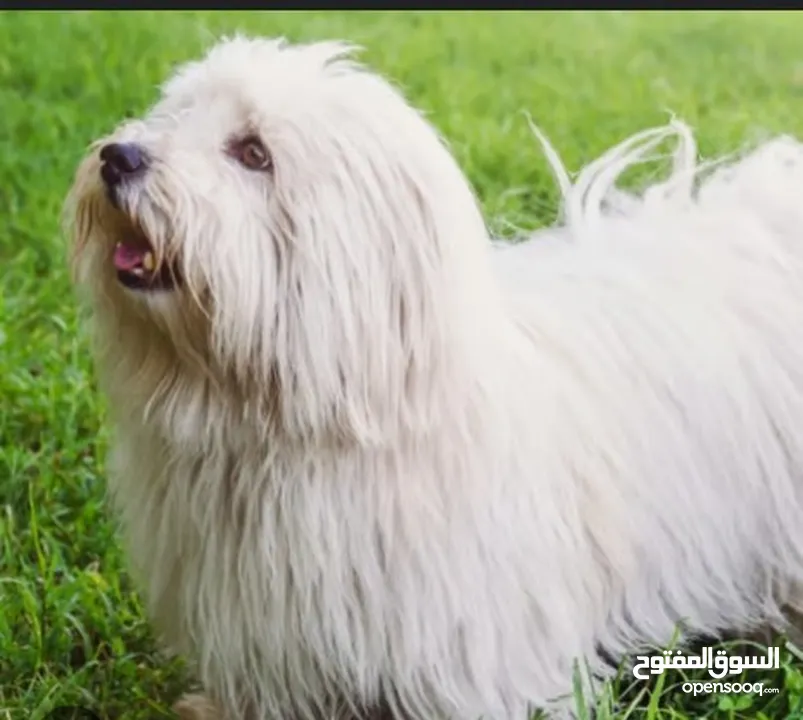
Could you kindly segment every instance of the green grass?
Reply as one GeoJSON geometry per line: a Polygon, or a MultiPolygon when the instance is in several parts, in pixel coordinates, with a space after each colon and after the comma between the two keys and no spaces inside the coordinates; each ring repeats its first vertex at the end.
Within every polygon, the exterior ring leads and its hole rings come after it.
{"type": "MultiPolygon", "coordinates": [[[[104,405],[98,395],[68,278],[57,217],[74,168],[88,142],[124,116],[141,112],[155,97],[155,86],[175,64],[195,56],[219,34],[240,30],[300,39],[342,37],[366,46],[365,60],[396,80],[442,130],[477,189],[495,229],[530,228],[553,219],[556,197],[547,168],[523,114],[529,111],[574,170],[629,133],[665,121],[671,111],[696,126],[703,155],[733,150],[777,131],[803,134],[803,14],[608,14],[152,13],[4,13],[0,14],[0,718],[41,718],[53,705],[80,704],[96,708],[106,717],[159,718],[188,683],[180,663],[159,657],[117,544],[114,524],[104,506],[104,405]]],[[[803,663],[785,651],[783,670],[762,680],[782,693],[755,699],[683,696],[676,675],[664,676],[663,684],[632,688],[625,676],[611,691],[630,708],[615,717],[684,718],[803,717],[803,663]]],[[[614,717],[603,705],[600,718],[614,717]]]]}

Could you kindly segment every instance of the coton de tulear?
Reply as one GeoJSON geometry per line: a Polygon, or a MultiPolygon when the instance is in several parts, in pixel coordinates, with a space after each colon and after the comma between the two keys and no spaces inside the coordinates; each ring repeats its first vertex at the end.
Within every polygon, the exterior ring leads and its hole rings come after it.
{"type": "Polygon", "coordinates": [[[680,622],[687,636],[779,622],[789,589],[803,574],[803,145],[785,137],[713,166],[698,167],[692,135],[680,122],[633,137],[570,180],[547,144],[563,190],[562,221],[527,242],[502,248],[491,242],[471,187],[435,131],[388,82],[349,60],[350,48],[333,41],[302,45],[236,36],[176,72],[143,120],[129,121],[94,145],[79,169],[68,201],[77,283],[88,293],[103,384],[116,428],[108,477],[136,576],[166,646],[193,659],[204,693],[178,704],[183,715],[221,720],[347,717],[474,720],[523,720],[534,708],[567,709],[575,666],[587,680],[609,671],[602,659],[669,642],[680,622]],[[619,175],[673,138],[678,149],[671,178],[632,195],[615,189],[619,175]]]}

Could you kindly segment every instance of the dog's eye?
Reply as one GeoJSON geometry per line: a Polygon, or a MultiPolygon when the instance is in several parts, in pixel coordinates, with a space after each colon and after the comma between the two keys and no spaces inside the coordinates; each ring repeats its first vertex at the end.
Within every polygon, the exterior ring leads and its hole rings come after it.
{"type": "Polygon", "coordinates": [[[234,144],[231,150],[233,155],[242,165],[251,170],[259,171],[268,169],[271,163],[270,156],[262,143],[257,137],[247,137],[234,144]]]}

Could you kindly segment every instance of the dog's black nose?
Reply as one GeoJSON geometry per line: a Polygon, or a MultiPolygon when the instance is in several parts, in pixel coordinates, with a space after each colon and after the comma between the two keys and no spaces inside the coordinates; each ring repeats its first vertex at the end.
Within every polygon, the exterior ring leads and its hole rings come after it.
{"type": "Polygon", "coordinates": [[[105,183],[111,187],[116,186],[126,177],[140,172],[146,168],[146,160],[144,152],[137,144],[129,143],[114,143],[103,146],[99,154],[102,164],[100,173],[105,183]]]}

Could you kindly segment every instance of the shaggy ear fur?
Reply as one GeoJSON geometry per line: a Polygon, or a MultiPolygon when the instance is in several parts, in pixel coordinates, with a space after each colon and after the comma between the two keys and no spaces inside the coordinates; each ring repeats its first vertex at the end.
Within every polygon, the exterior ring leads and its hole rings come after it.
{"type": "Polygon", "coordinates": [[[422,180],[407,172],[405,167],[377,166],[357,169],[345,151],[339,161],[343,170],[343,183],[324,182],[303,193],[281,192],[279,200],[288,216],[294,218],[293,234],[282,238],[280,293],[285,307],[277,314],[274,352],[281,396],[282,417],[292,433],[329,433],[364,443],[380,443],[396,435],[402,427],[422,433],[432,423],[433,406],[439,401],[438,382],[448,370],[451,353],[443,287],[449,283],[442,273],[443,228],[439,226],[422,180]]]}

